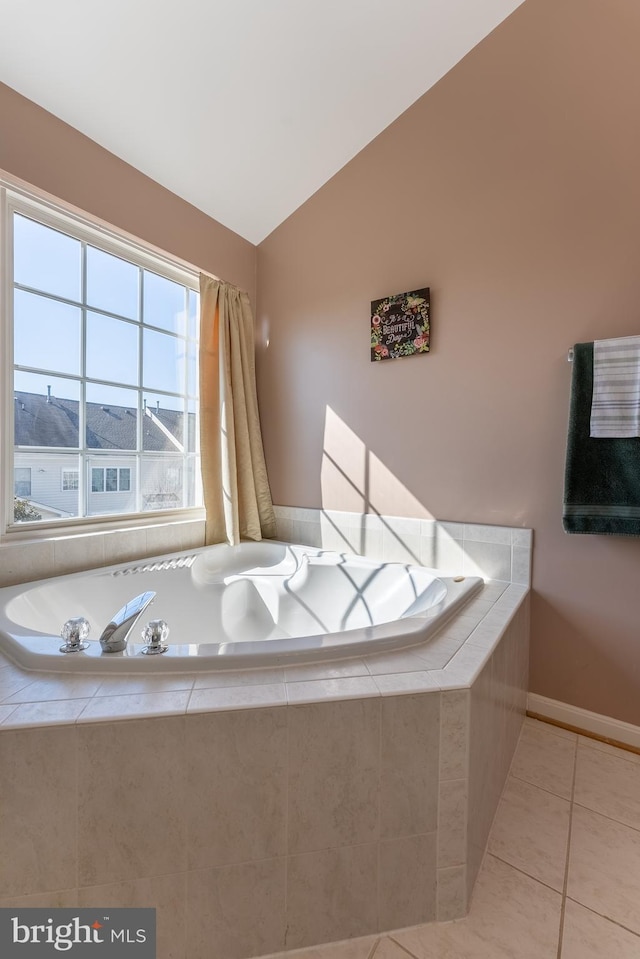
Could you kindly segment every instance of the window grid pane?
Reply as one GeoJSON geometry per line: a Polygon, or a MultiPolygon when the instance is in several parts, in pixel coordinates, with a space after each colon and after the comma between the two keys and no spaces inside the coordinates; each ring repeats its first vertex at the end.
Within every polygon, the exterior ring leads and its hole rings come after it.
{"type": "Polygon", "coordinates": [[[31,218],[18,214],[14,214],[14,240],[13,249],[14,271],[14,282],[21,286],[51,294],[58,297],[76,302],[80,301],[81,279],[81,261],[82,257],[81,242],[61,230],[56,230],[31,218]]]}
{"type": "Polygon", "coordinates": [[[79,489],[79,474],[77,470],[62,470],[62,491],[74,491],[79,489]]]}
{"type": "Polygon", "coordinates": [[[18,497],[31,497],[31,468],[14,468],[14,494],[18,497]]]}
{"type": "Polygon", "coordinates": [[[91,486],[91,492],[104,492],[104,470],[99,468],[93,468],[91,472],[92,479],[91,486]]]}
{"type": "Polygon", "coordinates": [[[134,320],[138,320],[139,298],[139,283],[140,269],[134,264],[87,244],[86,250],[87,290],[87,303],[101,311],[134,320]]]}

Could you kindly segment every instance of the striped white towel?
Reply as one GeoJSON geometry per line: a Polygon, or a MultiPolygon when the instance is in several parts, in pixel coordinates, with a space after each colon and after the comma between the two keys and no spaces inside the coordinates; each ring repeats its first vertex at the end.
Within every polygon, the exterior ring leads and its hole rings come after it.
{"type": "Polygon", "coordinates": [[[640,335],[618,338],[594,341],[593,388],[590,427],[590,436],[598,438],[640,437],[640,335]]]}

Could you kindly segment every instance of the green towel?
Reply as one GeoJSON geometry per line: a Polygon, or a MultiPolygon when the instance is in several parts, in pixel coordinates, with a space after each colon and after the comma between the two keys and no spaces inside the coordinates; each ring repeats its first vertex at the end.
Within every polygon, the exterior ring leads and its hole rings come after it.
{"type": "Polygon", "coordinates": [[[575,344],[573,362],[565,477],[563,523],[565,532],[640,536],[640,438],[590,438],[590,421],[593,384],[593,343],[575,344]]]}

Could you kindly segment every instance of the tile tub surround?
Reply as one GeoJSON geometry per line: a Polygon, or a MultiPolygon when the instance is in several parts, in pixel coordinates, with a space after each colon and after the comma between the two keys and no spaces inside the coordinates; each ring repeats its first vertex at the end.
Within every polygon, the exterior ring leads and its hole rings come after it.
{"type": "MultiPolygon", "coordinates": [[[[0,658],[0,904],[152,905],[158,908],[159,959],[202,959],[258,956],[464,915],[524,714],[528,675],[528,588],[508,581],[491,583],[425,646],[365,658],[268,670],[147,677],[68,676],[27,672],[0,658]]],[[[530,551],[530,532],[509,530],[512,554],[516,538],[530,551]]]]}
{"type": "Polygon", "coordinates": [[[204,520],[188,520],[171,523],[162,523],[136,528],[118,528],[61,536],[52,531],[50,536],[31,540],[23,538],[21,534],[0,545],[0,587],[15,585],[40,579],[137,560],[166,553],[196,548],[204,546],[204,520]]]}
{"type": "MultiPolygon", "coordinates": [[[[477,608],[478,624],[446,669],[364,674],[358,662],[335,664],[356,674],[320,678],[301,667],[274,682],[124,693],[120,678],[102,691],[79,685],[74,699],[11,703],[0,727],[0,904],[63,903],[103,906],[133,903],[158,907],[159,959],[241,959],[463,916],[525,712],[528,653],[528,593],[524,587],[506,586],[486,610],[477,608]],[[78,712],[63,712],[75,701],[78,712]]],[[[5,690],[20,686],[19,670],[5,664],[5,690]]],[[[52,681],[53,696],[65,695],[59,678],[52,681]]],[[[40,680],[37,695],[46,695],[46,680],[40,680]]]]}
{"type": "MultiPolygon", "coordinates": [[[[379,937],[369,937],[299,952],[295,959],[612,959],[637,959],[640,954],[640,926],[637,903],[640,892],[640,862],[638,836],[640,804],[640,756],[529,718],[524,724],[467,917],[452,923],[431,923],[379,937]],[[547,884],[550,873],[565,877],[563,883],[547,884]]],[[[280,952],[268,959],[283,959],[288,954],[280,952]]]]}
{"type": "Polygon", "coordinates": [[[402,562],[435,568],[447,575],[479,575],[487,579],[529,585],[531,581],[532,531],[528,529],[359,513],[281,506],[275,506],[278,539],[339,551],[349,551],[385,562],[402,562]]]}

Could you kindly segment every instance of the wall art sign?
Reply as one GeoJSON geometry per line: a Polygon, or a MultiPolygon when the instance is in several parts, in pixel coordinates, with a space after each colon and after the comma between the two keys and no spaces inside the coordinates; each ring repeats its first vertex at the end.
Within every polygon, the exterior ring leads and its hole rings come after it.
{"type": "Polygon", "coordinates": [[[430,288],[421,289],[390,296],[371,302],[371,360],[376,361],[421,353],[428,353],[430,349],[430,288]]]}

